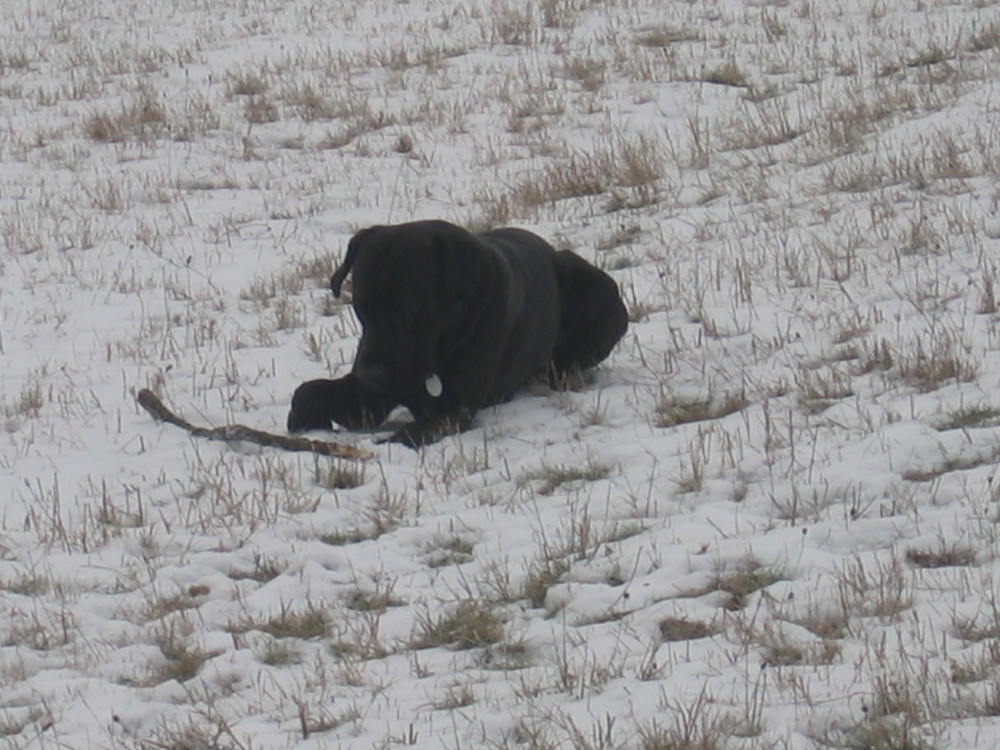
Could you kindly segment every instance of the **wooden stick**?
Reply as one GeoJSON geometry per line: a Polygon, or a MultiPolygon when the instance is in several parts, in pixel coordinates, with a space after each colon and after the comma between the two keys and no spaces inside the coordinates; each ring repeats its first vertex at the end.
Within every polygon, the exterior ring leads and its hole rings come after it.
{"type": "Polygon", "coordinates": [[[350,445],[265,432],[238,424],[209,428],[193,425],[169,410],[158,396],[148,389],[142,389],[137,394],[137,401],[155,420],[175,425],[198,437],[229,442],[245,441],[268,447],[275,447],[290,451],[309,452],[327,456],[358,460],[366,460],[374,457],[373,453],[350,445]]]}

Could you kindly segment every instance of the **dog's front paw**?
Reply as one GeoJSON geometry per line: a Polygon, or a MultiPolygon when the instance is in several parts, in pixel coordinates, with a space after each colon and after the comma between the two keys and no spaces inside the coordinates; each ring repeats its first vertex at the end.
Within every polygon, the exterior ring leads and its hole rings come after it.
{"type": "Polygon", "coordinates": [[[447,433],[435,426],[434,428],[425,423],[415,423],[402,427],[383,442],[399,444],[414,450],[437,441],[447,433]]]}
{"type": "Polygon", "coordinates": [[[297,388],[293,396],[286,423],[287,428],[290,433],[297,433],[315,429],[331,430],[332,420],[328,403],[329,397],[327,385],[328,381],[312,381],[303,384],[297,388]]]}
{"type": "Polygon", "coordinates": [[[350,429],[369,429],[381,423],[396,402],[364,391],[352,374],[336,380],[314,380],[301,384],[294,393],[287,419],[287,427],[290,432],[299,432],[314,429],[331,429],[332,422],[350,429]]]}
{"type": "Polygon", "coordinates": [[[472,422],[472,417],[467,415],[438,419],[420,420],[410,423],[393,434],[386,442],[398,443],[410,448],[416,449],[438,441],[444,437],[458,434],[468,429],[472,422]]]}

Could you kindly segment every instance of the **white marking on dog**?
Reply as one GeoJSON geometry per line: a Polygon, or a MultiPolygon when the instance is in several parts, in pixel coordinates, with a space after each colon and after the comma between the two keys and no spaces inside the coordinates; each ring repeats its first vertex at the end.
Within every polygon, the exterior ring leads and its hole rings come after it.
{"type": "Polygon", "coordinates": [[[443,385],[438,375],[433,373],[425,382],[425,387],[427,392],[432,398],[436,398],[440,397],[443,391],[443,385]]]}

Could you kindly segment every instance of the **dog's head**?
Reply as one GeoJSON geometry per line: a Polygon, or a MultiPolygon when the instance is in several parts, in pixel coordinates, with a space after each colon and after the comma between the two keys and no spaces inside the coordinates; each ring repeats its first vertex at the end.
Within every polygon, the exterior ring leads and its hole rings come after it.
{"type": "Polygon", "coordinates": [[[403,401],[427,395],[439,397],[451,353],[466,340],[474,319],[484,250],[470,233],[444,222],[430,221],[392,226],[376,226],[360,231],[350,240],[344,260],[331,279],[332,292],[338,297],[349,272],[353,275],[352,305],[363,329],[352,372],[365,389],[403,401]]]}

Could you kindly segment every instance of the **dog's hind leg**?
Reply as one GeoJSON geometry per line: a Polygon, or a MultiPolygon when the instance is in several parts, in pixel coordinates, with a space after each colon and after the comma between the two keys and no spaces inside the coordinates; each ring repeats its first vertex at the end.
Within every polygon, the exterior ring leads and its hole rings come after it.
{"type": "Polygon", "coordinates": [[[594,366],[605,359],[625,333],[628,322],[628,315],[615,281],[605,273],[567,249],[556,254],[556,272],[560,293],[560,308],[561,316],[558,340],[553,353],[552,364],[555,377],[560,378],[594,366]]]}

